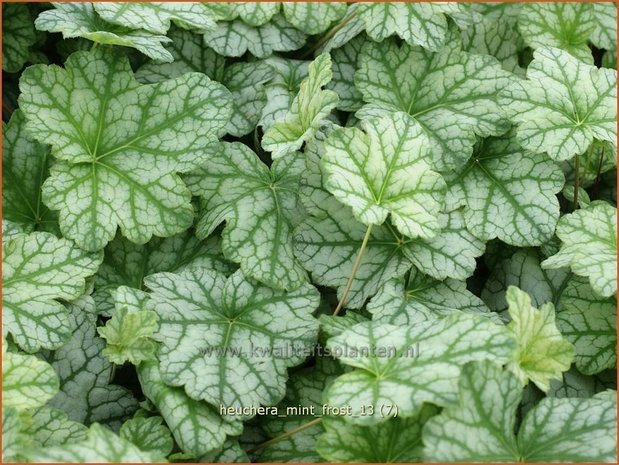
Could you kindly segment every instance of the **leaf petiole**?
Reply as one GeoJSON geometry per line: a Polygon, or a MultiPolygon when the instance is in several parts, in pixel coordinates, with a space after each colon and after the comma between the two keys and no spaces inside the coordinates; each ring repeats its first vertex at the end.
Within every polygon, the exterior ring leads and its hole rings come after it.
{"type": "Polygon", "coordinates": [[[267,447],[272,444],[276,443],[293,435],[320,423],[321,418],[317,418],[301,425],[300,426],[275,437],[256,446],[248,450],[248,452],[251,452],[267,447]]]}

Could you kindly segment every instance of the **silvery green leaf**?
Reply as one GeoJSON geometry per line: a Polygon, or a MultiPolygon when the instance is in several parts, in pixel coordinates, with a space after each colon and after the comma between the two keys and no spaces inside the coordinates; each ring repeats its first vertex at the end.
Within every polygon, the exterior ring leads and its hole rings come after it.
{"type": "Polygon", "coordinates": [[[287,22],[282,15],[278,14],[269,22],[261,26],[255,27],[250,26],[239,20],[217,24],[217,28],[205,34],[205,43],[221,55],[231,57],[240,57],[248,51],[257,58],[266,58],[274,52],[284,52],[299,49],[305,42],[306,36],[287,22]]]}
{"type": "Polygon", "coordinates": [[[307,281],[306,273],[294,257],[291,231],[301,216],[297,193],[298,180],[304,165],[303,160],[294,156],[275,161],[269,169],[250,148],[240,143],[224,143],[203,166],[184,178],[193,193],[204,199],[204,209],[197,226],[197,237],[208,237],[224,220],[227,224],[222,233],[222,250],[227,259],[239,264],[245,275],[278,289],[295,289],[307,281]]]}
{"type": "Polygon", "coordinates": [[[617,117],[616,94],[617,71],[589,65],[578,60],[562,49],[542,47],[535,51],[533,61],[527,66],[527,80],[512,80],[508,88],[504,89],[500,100],[513,122],[518,125],[517,138],[522,148],[535,153],[546,153],[554,160],[560,161],[570,159],[585,152],[595,139],[610,142],[616,148],[616,123],[617,117]]]}
{"type": "Polygon", "coordinates": [[[282,5],[284,15],[289,22],[298,29],[309,35],[315,35],[325,32],[330,26],[334,22],[342,18],[348,8],[346,2],[283,2],[282,5]]]}
{"type": "Polygon", "coordinates": [[[85,250],[100,250],[113,238],[119,225],[124,236],[135,243],[145,243],[153,236],[170,236],[185,230],[192,224],[194,214],[190,193],[176,173],[187,171],[199,165],[207,155],[205,149],[221,136],[231,114],[230,94],[223,86],[198,73],[191,73],[152,85],[139,85],[125,56],[98,49],[91,52],[76,52],[67,59],[64,69],[56,66],[37,65],[29,67],[22,75],[20,82],[21,93],[19,102],[27,121],[26,128],[35,139],[52,145],[52,154],[58,159],[43,187],[43,199],[49,208],[60,211],[59,222],[64,235],[75,240],[85,250]],[[72,104],[73,99],[89,104],[72,104]]]}
{"type": "Polygon", "coordinates": [[[595,201],[585,209],[580,209],[570,214],[564,215],[557,226],[557,236],[563,241],[559,252],[542,262],[542,268],[553,269],[570,266],[575,275],[587,277],[594,291],[603,297],[609,297],[615,294],[617,289],[617,209],[604,201],[595,201]]]}
{"type": "Polygon", "coordinates": [[[616,39],[617,35],[617,7],[612,3],[596,2],[591,4],[593,9],[593,13],[596,24],[596,26],[592,33],[590,38],[592,43],[597,47],[606,50],[602,58],[602,64],[604,67],[617,69],[617,43],[616,39]]]}
{"type": "Polygon", "coordinates": [[[359,323],[369,321],[370,318],[360,313],[356,313],[351,310],[347,310],[344,315],[332,315],[324,314],[319,316],[320,328],[320,341],[325,341],[332,337],[337,336],[359,323]]]}
{"type": "Polygon", "coordinates": [[[31,422],[23,431],[35,440],[36,447],[47,447],[68,444],[85,440],[88,432],[88,428],[82,424],[68,419],[66,413],[60,410],[46,407],[41,407],[32,413],[31,422]]]}
{"type": "Polygon", "coordinates": [[[391,39],[377,44],[368,42],[359,56],[359,70],[355,76],[355,82],[367,105],[356,113],[359,118],[399,111],[407,113],[420,124],[431,141],[434,165],[438,170],[456,169],[462,166],[472,154],[477,135],[484,137],[503,133],[508,127],[504,110],[498,105],[498,93],[507,86],[512,78],[511,74],[503,70],[497,60],[491,56],[467,53],[462,51],[455,36],[454,40],[434,53],[424,49],[403,44],[399,46],[391,39]]]}
{"type": "Polygon", "coordinates": [[[536,154],[522,150],[512,132],[497,138],[490,138],[479,141],[470,160],[464,165],[446,176],[448,187],[446,200],[449,210],[464,205],[464,216],[467,227],[474,235],[485,241],[496,237],[509,244],[523,247],[543,244],[553,236],[560,212],[556,194],[564,187],[564,177],[559,167],[543,154],[536,154]]]}
{"type": "Polygon", "coordinates": [[[232,440],[226,440],[221,449],[211,453],[202,456],[199,461],[202,463],[249,463],[251,462],[247,454],[240,445],[238,441],[232,440]]]}
{"type": "Polygon", "coordinates": [[[54,349],[63,345],[69,338],[74,328],[69,317],[69,312],[59,300],[72,300],[77,298],[85,291],[85,279],[95,273],[102,259],[101,253],[90,253],[79,249],[71,240],[59,239],[50,233],[34,232],[29,234],[21,234],[2,245],[2,299],[4,331],[10,333],[17,344],[26,351],[32,353],[41,348],[54,349]]]}
{"type": "Polygon", "coordinates": [[[298,365],[309,355],[308,351],[315,343],[318,331],[318,322],[312,315],[319,303],[319,294],[313,286],[305,284],[293,291],[286,292],[269,289],[245,278],[239,270],[229,278],[217,271],[200,268],[190,268],[180,274],[164,273],[152,275],[145,280],[152,293],[148,307],[158,313],[160,324],[156,337],[163,342],[159,353],[160,369],[163,380],[172,386],[183,386],[190,397],[205,400],[215,406],[238,407],[271,405],[279,401],[284,395],[288,367],[298,365]]]}
{"type": "Polygon", "coordinates": [[[53,3],[54,8],[41,12],[35,21],[35,25],[38,30],[53,32],[62,32],[64,39],[80,37],[102,44],[117,45],[134,48],[153,59],[164,62],[172,62],[172,57],[162,45],[170,41],[165,35],[158,35],[140,29],[134,30],[112,24],[101,19],[94,10],[92,3],[64,2],[53,3]]]}
{"type": "Polygon", "coordinates": [[[355,85],[354,78],[358,68],[358,58],[364,46],[369,40],[366,35],[360,35],[341,47],[334,50],[331,53],[333,64],[333,76],[331,81],[325,87],[334,91],[339,97],[338,109],[351,112],[355,111],[362,107],[363,103],[363,96],[355,85]]]}
{"type": "Polygon", "coordinates": [[[356,369],[337,378],[325,393],[325,402],[335,407],[350,406],[350,415],[345,415],[345,420],[351,423],[364,425],[381,423],[394,416],[412,418],[426,401],[441,406],[448,406],[457,402],[457,384],[462,365],[473,360],[488,360],[500,364],[506,363],[511,357],[515,347],[515,341],[509,330],[503,325],[494,323],[484,316],[464,313],[453,313],[437,321],[429,321],[411,326],[399,326],[383,323],[361,323],[328,341],[327,346],[333,355],[343,363],[356,369]],[[363,406],[374,406],[373,415],[361,415],[363,406]]]}
{"type": "Polygon", "coordinates": [[[21,458],[20,456],[21,452],[33,446],[33,438],[23,431],[27,422],[22,411],[9,407],[2,407],[2,459],[3,463],[15,462],[19,462],[21,458]]]}
{"type": "Polygon", "coordinates": [[[30,49],[36,42],[36,34],[32,18],[27,4],[8,3],[2,7],[2,21],[3,27],[2,50],[2,70],[11,73],[19,72],[24,65],[29,59],[30,49]]]}
{"type": "Polygon", "coordinates": [[[165,421],[181,450],[195,457],[208,453],[221,447],[227,435],[236,435],[242,432],[242,424],[237,421],[226,421],[219,416],[215,408],[203,401],[195,400],[188,396],[184,389],[167,385],[162,378],[156,363],[147,362],[141,364],[138,368],[138,375],[141,387],[146,397],[152,401],[165,421]]]}
{"type": "Polygon", "coordinates": [[[596,381],[594,377],[584,375],[574,368],[571,369],[563,373],[561,379],[555,379],[550,381],[550,388],[546,394],[549,397],[555,397],[562,398],[569,397],[573,398],[577,397],[588,398],[592,397],[597,391],[596,381]]]}
{"type": "Polygon", "coordinates": [[[244,23],[251,26],[261,26],[269,22],[280,10],[281,6],[281,2],[235,2],[231,4],[231,8],[238,17],[243,20],[244,23]]]}
{"type": "Polygon", "coordinates": [[[174,446],[174,442],[169,430],[166,426],[162,424],[163,418],[156,416],[146,418],[142,417],[128,420],[121,426],[119,433],[120,437],[132,443],[145,452],[151,451],[156,453],[159,457],[167,457],[171,452],[174,446]]]}

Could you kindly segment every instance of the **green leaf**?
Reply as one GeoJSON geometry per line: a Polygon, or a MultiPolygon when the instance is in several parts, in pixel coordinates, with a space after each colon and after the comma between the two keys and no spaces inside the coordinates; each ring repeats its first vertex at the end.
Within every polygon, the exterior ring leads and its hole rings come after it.
{"type": "Polygon", "coordinates": [[[151,58],[165,62],[172,61],[172,57],[162,45],[170,41],[165,35],[158,35],[142,30],[134,30],[108,23],[100,18],[95,11],[92,3],[79,3],[75,2],[63,3],[53,3],[54,8],[41,12],[35,21],[35,25],[38,30],[53,32],[62,32],[64,39],[80,37],[102,44],[117,45],[134,48],[151,58]]]}
{"type": "Polygon", "coordinates": [[[442,176],[431,170],[426,160],[429,156],[430,144],[421,126],[402,113],[361,121],[362,130],[355,128],[342,128],[331,133],[325,143],[325,152],[322,161],[325,177],[325,186],[338,200],[351,207],[356,218],[366,225],[381,225],[390,213],[394,226],[401,232],[411,238],[431,238],[439,232],[438,214],[442,205],[445,186],[442,176]]]}
{"type": "Polygon", "coordinates": [[[249,133],[254,129],[261,115],[262,110],[266,103],[266,97],[265,90],[263,85],[271,79],[273,74],[271,69],[265,62],[237,63],[224,67],[225,59],[203,44],[203,36],[180,29],[173,29],[168,36],[174,41],[166,47],[174,58],[174,63],[164,63],[150,62],[141,67],[136,73],[136,78],[141,82],[151,84],[167,79],[176,78],[188,72],[200,72],[221,83],[231,92],[233,112],[231,120],[226,127],[226,131],[230,134],[239,137],[249,133]]]}
{"type": "Polygon", "coordinates": [[[33,140],[25,134],[25,120],[21,110],[16,110],[3,130],[2,171],[2,191],[3,219],[15,222],[30,228],[36,228],[53,231],[58,228],[55,216],[41,201],[41,185],[48,175],[50,163],[49,148],[33,140]]]}
{"type": "Polygon", "coordinates": [[[325,393],[325,402],[335,407],[350,406],[350,415],[345,416],[346,421],[357,424],[376,424],[396,415],[402,418],[410,418],[418,412],[423,402],[431,402],[439,406],[445,406],[455,403],[457,398],[457,383],[461,366],[471,360],[489,360],[499,363],[506,363],[513,353],[515,342],[508,329],[480,315],[454,313],[437,321],[429,321],[412,326],[398,326],[382,323],[362,323],[329,340],[327,346],[333,355],[343,363],[358,368],[337,378],[325,393]],[[361,416],[362,406],[374,406],[374,414],[361,416]]]}
{"type": "Polygon", "coordinates": [[[613,3],[595,2],[592,6],[596,26],[592,33],[590,38],[592,43],[597,47],[606,51],[602,58],[602,65],[608,68],[616,68],[617,52],[617,7],[613,3]]]}
{"type": "Polygon", "coordinates": [[[347,422],[341,416],[324,417],[322,422],[326,431],[317,442],[317,451],[326,460],[334,462],[383,463],[421,462],[422,446],[421,429],[428,418],[436,414],[437,410],[434,406],[425,405],[418,415],[408,419],[394,418],[380,425],[365,426],[353,425],[347,422]]]}
{"type": "Polygon", "coordinates": [[[115,53],[96,50],[92,52],[76,52],[68,58],[63,69],[53,66],[38,65],[30,67],[23,73],[20,83],[22,93],[19,101],[27,121],[27,129],[37,140],[51,144],[53,154],[58,160],[43,187],[43,200],[52,210],[60,210],[60,225],[64,235],[75,240],[85,250],[100,250],[113,238],[118,226],[129,240],[143,244],[153,236],[171,236],[188,228],[193,220],[193,208],[190,203],[190,193],[176,173],[191,170],[206,158],[205,147],[217,141],[230,117],[230,94],[222,85],[211,81],[203,74],[193,73],[152,85],[142,86],[137,83],[126,58],[115,53]],[[89,106],[70,104],[74,99],[87,102],[89,106]]]}
{"type": "Polygon", "coordinates": [[[567,284],[561,296],[557,309],[557,325],[567,340],[575,345],[575,364],[579,371],[585,374],[595,374],[607,369],[615,369],[617,360],[616,350],[617,344],[616,313],[617,306],[616,297],[600,298],[592,289],[585,278],[573,277],[567,284]]]}
{"type": "Polygon", "coordinates": [[[496,59],[490,56],[466,53],[461,50],[456,38],[453,42],[434,53],[404,44],[399,46],[391,39],[378,44],[368,43],[359,55],[359,69],[355,76],[355,82],[367,105],[356,113],[360,117],[374,116],[401,110],[410,115],[420,124],[431,141],[433,159],[435,168],[442,170],[457,169],[468,160],[473,151],[477,135],[484,137],[501,134],[508,128],[503,110],[498,103],[498,93],[508,85],[511,76],[501,68],[496,59]]]}
{"type": "Polygon", "coordinates": [[[367,309],[373,316],[373,321],[403,326],[411,326],[427,321],[435,321],[453,312],[480,313],[493,317],[484,303],[476,296],[466,289],[466,283],[449,278],[444,281],[434,279],[418,271],[413,268],[405,279],[393,279],[385,283],[368,304],[367,309]]]}
{"type": "Polygon", "coordinates": [[[331,54],[333,62],[333,74],[332,79],[326,86],[326,88],[332,90],[339,96],[338,109],[351,112],[355,111],[362,107],[363,103],[363,97],[361,93],[355,85],[354,78],[357,71],[358,58],[369,39],[364,35],[360,35],[343,46],[332,51],[331,54]]]}
{"type": "Polygon", "coordinates": [[[14,408],[18,410],[32,409],[42,406],[58,392],[59,383],[58,378],[52,367],[44,361],[40,360],[35,355],[30,355],[8,352],[3,341],[2,360],[2,402],[3,408],[14,408]]]}
{"type": "Polygon", "coordinates": [[[477,144],[470,160],[458,170],[446,175],[448,189],[446,200],[449,210],[465,205],[464,213],[467,229],[480,239],[486,241],[497,237],[510,245],[523,246],[541,245],[546,242],[553,236],[560,212],[556,195],[564,186],[564,177],[559,167],[544,155],[527,152],[521,148],[511,132],[501,137],[484,139],[477,144]]]}
{"type": "Polygon", "coordinates": [[[366,32],[376,42],[380,42],[387,37],[396,34],[410,45],[420,45],[430,50],[438,50],[447,40],[448,26],[446,15],[454,15],[465,10],[466,6],[455,2],[429,3],[422,2],[409,3],[390,2],[388,3],[363,3],[358,12],[365,25],[366,32]]]}
{"type": "Polygon", "coordinates": [[[71,337],[63,346],[52,353],[46,355],[45,359],[53,366],[60,380],[60,391],[47,405],[64,411],[71,420],[88,425],[94,422],[104,423],[116,429],[138,408],[138,402],[127,388],[111,384],[112,365],[102,354],[106,342],[96,336],[96,311],[92,298],[86,297],[69,306],[74,329],[71,337]]]}
{"type": "Polygon", "coordinates": [[[144,245],[135,244],[125,239],[119,234],[106,246],[104,259],[97,273],[95,283],[96,289],[93,295],[97,304],[97,311],[106,316],[111,316],[114,310],[113,293],[120,286],[127,286],[137,289],[143,289],[143,278],[151,274],[167,271],[172,272],[178,272],[189,266],[202,266],[215,269],[224,273],[229,273],[233,271],[232,265],[224,259],[221,254],[220,239],[214,237],[203,241],[196,238],[191,231],[167,238],[154,238],[144,245]]]}
{"type": "Polygon", "coordinates": [[[617,209],[604,201],[595,201],[585,209],[580,209],[570,214],[564,215],[557,226],[557,236],[562,240],[562,246],[558,253],[542,262],[542,267],[553,269],[570,266],[575,275],[587,277],[594,291],[603,297],[609,297],[615,294],[617,290],[617,209]]]}
{"type": "MultiPolygon", "coordinates": [[[[205,400],[215,406],[242,407],[274,404],[283,397],[287,375],[286,369],[303,361],[316,340],[319,323],[311,314],[319,305],[319,295],[315,288],[306,284],[294,291],[285,292],[273,290],[250,281],[238,270],[229,278],[213,270],[191,268],[180,274],[162,273],[148,277],[145,282],[152,292],[150,306],[160,317],[160,328],[156,337],[163,342],[159,352],[160,368],[163,380],[170,385],[183,386],[190,397],[205,400]]],[[[239,415],[246,418],[252,415],[239,415]]]]}
{"type": "Polygon", "coordinates": [[[68,419],[67,415],[63,411],[46,407],[43,407],[36,410],[32,415],[32,422],[23,431],[33,439],[37,446],[47,447],[68,444],[85,440],[87,436],[88,429],[82,424],[68,419]]]}
{"type": "Polygon", "coordinates": [[[306,36],[287,22],[279,13],[269,22],[261,26],[255,27],[250,26],[239,20],[228,22],[218,23],[217,28],[205,34],[205,43],[223,56],[240,57],[248,51],[257,58],[264,58],[275,52],[284,52],[298,49],[304,45],[306,36]]]}
{"type": "Polygon", "coordinates": [[[293,101],[287,114],[282,120],[275,121],[266,131],[262,140],[262,146],[265,150],[270,151],[273,159],[281,158],[301,148],[304,142],[308,142],[315,136],[320,124],[337,104],[339,98],[336,93],[330,90],[321,89],[332,80],[331,56],[327,53],[319,56],[309,65],[309,76],[301,82],[299,92],[293,101]]]}
{"type": "Polygon", "coordinates": [[[591,3],[536,2],[523,4],[518,20],[518,26],[526,44],[534,49],[542,47],[555,47],[564,50],[585,63],[593,64],[593,58],[588,43],[596,26],[593,10],[591,3]]]}
{"type": "Polygon", "coordinates": [[[155,354],[158,348],[156,343],[152,338],[154,333],[157,329],[157,313],[148,310],[132,312],[125,307],[117,310],[110,320],[106,322],[105,326],[97,328],[98,334],[108,343],[102,353],[110,362],[121,365],[128,361],[137,366],[143,361],[156,359],[155,354]]]}
{"type": "Polygon", "coordinates": [[[282,5],[284,14],[286,18],[293,26],[309,35],[313,35],[323,33],[329,28],[334,21],[340,20],[347,10],[347,4],[344,2],[283,2],[282,5]]]}
{"type": "Polygon", "coordinates": [[[236,2],[231,5],[232,10],[242,19],[245,24],[252,26],[261,26],[269,22],[279,11],[281,6],[281,2],[236,2]]]}
{"type": "Polygon", "coordinates": [[[57,238],[50,233],[35,232],[27,235],[19,235],[3,244],[2,289],[3,322],[4,330],[12,335],[16,343],[24,350],[31,353],[41,348],[53,349],[61,346],[70,336],[73,329],[66,307],[57,299],[70,300],[78,298],[85,290],[85,279],[95,273],[102,259],[102,253],[88,253],[76,247],[72,241],[57,238]]]}
{"type": "Polygon", "coordinates": [[[296,192],[300,175],[304,168],[302,159],[295,157],[276,160],[269,169],[248,146],[238,143],[224,143],[202,167],[184,178],[194,194],[204,199],[204,208],[197,227],[198,238],[209,236],[225,220],[227,224],[222,233],[222,249],[227,259],[239,264],[246,275],[277,289],[295,289],[307,281],[306,273],[294,257],[291,231],[302,215],[296,192]]]}
{"type": "Polygon", "coordinates": [[[3,463],[14,462],[18,462],[22,459],[20,455],[22,451],[32,447],[33,443],[32,437],[23,431],[26,422],[23,417],[23,413],[14,408],[2,407],[2,459],[3,463]]]}
{"type": "Polygon", "coordinates": [[[142,363],[138,368],[138,375],[141,387],[146,397],[154,403],[165,421],[181,450],[196,457],[217,449],[223,444],[227,434],[232,435],[240,434],[242,430],[242,423],[233,421],[225,421],[216,413],[216,409],[205,402],[195,400],[188,396],[184,389],[167,385],[162,378],[156,363],[142,363]]]}
{"type": "Polygon", "coordinates": [[[560,379],[561,373],[568,370],[574,357],[574,346],[563,337],[556,324],[554,307],[552,303],[546,303],[537,309],[531,305],[531,299],[527,293],[514,286],[509,286],[506,293],[506,297],[511,322],[507,325],[514,335],[518,343],[517,349],[514,355],[514,359],[508,366],[517,376],[520,381],[524,386],[530,380],[534,382],[538,388],[545,392],[549,390],[549,383],[551,379],[560,379]]]}
{"type": "Polygon", "coordinates": [[[616,404],[615,400],[591,399],[567,399],[545,398],[526,415],[517,436],[515,432],[516,412],[522,396],[521,385],[516,376],[491,363],[470,363],[463,368],[459,384],[460,394],[458,404],[448,407],[427,422],[423,430],[424,446],[424,461],[456,462],[546,462],[550,460],[569,462],[613,462],[616,449],[616,404]]]}
{"type": "Polygon", "coordinates": [[[8,3],[2,7],[2,22],[3,26],[2,49],[2,70],[11,73],[19,72],[29,58],[30,53],[30,49],[36,42],[36,36],[33,21],[28,8],[27,4],[8,3]]]}
{"type": "Polygon", "coordinates": [[[616,71],[588,65],[571,56],[568,52],[554,48],[539,48],[535,51],[533,61],[527,66],[527,80],[513,80],[508,88],[503,90],[500,101],[514,122],[518,124],[517,138],[523,148],[535,153],[545,152],[554,160],[567,160],[586,151],[594,139],[608,141],[616,148],[616,122],[617,118],[616,95],[616,71]]]}
{"type": "Polygon", "coordinates": [[[147,417],[135,418],[127,421],[121,426],[119,436],[139,447],[142,451],[149,452],[153,452],[162,457],[167,457],[172,451],[174,446],[174,442],[169,430],[166,426],[162,424],[163,420],[160,416],[147,417]]]}
{"type": "Polygon", "coordinates": [[[240,445],[238,441],[231,440],[227,440],[220,450],[205,455],[199,458],[201,463],[249,463],[251,462],[247,454],[240,445]]]}
{"type": "Polygon", "coordinates": [[[25,455],[30,461],[39,462],[62,462],[75,463],[96,462],[100,463],[109,462],[115,463],[124,462],[134,462],[143,463],[164,461],[162,457],[155,452],[147,452],[140,450],[137,446],[123,438],[118,436],[105,427],[94,423],[90,428],[87,439],[81,442],[27,451],[25,455]]]}
{"type": "Polygon", "coordinates": [[[118,2],[107,2],[103,3],[92,3],[96,11],[105,21],[132,29],[143,29],[156,34],[167,34],[172,21],[183,28],[196,30],[203,33],[216,27],[215,18],[208,5],[197,2],[142,2],[136,3],[118,2]]]}

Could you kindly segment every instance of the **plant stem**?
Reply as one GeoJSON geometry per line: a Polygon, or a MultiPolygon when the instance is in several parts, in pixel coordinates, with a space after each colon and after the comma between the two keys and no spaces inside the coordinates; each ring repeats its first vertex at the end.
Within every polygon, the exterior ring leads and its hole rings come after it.
{"type": "Polygon", "coordinates": [[[260,444],[248,450],[248,452],[252,452],[266,447],[289,437],[295,434],[311,427],[320,423],[321,418],[317,418],[315,419],[303,424],[298,427],[284,433],[260,444]]]}
{"type": "Polygon", "coordinates": [[[578,207],[578,202],[579,180],[579,171],[580,157],[577,153],[574,164],[574,203],[573,207],[575,211],[578,207]]]}
{"type": "Polygon", "coordinates": [[[329,40],[340,30],[345,26],[354,18],[357,16],[356,11],[345,18],[339,23],[333,27],[323,36],[309,49],[301,56],[301,59],[305,59],[310,56],[323,45],[329,40]]]}
{"type": "Polygon", "coordinates": [[[594,183],[593,192],[593,197],[596,198],[598,197],[599,183],[600,178],[601,174],[601,171],[603,164],[605,153],[604,147],[603,147],[596,173],[596,178],[594,183]]]}
{"type": "Polygon", "coordinates": [[[339,314],[345,303],[353,283],[354,279],[359,268],[372,231],[372,225],[370,224],[367,228],[366,232],[354,263],[349,277],[343,293],[333,314],[335,316],[339,314]]]}

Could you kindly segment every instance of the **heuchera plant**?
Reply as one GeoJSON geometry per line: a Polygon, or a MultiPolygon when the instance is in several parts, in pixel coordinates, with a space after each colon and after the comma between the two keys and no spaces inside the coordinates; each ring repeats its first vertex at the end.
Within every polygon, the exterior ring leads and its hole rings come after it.
{"type": "Polygon", "coordinates": [[[616,462],[617,126],[617,16],[615,3],[303,3],[150,3],[3,3],[2,288],[2,427],[4,461],[61,462],[250,462],[616,462]]]}

